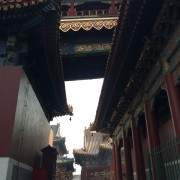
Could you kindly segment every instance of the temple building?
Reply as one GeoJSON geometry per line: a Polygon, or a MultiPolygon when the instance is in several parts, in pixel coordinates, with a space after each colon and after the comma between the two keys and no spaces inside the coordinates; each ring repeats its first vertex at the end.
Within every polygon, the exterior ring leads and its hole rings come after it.
{"type": "Polygon", "coordinates": [[[121,155],[120,150],[124,149],[126,172],[126,179],[129,180],[167,180],[171,179],[176,180],[180,179],[179,149],[180,141],[180,52],[179,48],[180,42],[180,5],[178,0],[162,0],[132,1],[122,0],[120,10],[118,21],[113,37],[113,44],[109,55],[103,84],[94,123],[91,130],[109,133],[113,140],[114,173],[114,180],[123,180],[121,155]]]}
{"type": "Polygon", "coordinates": [[[81,166],[81,180],[106,179],[111,180],[111,177],[113,177],[113,168],[112,147],[112,143],[111,139],[108,134],[92,132],[91,133],[90,128],[85,128],[84,133],[84,147],[80,149],[74,149],[73,152],[75,159],[75,163],[81,166]]]}
{"type": "Polygon", "coordinates": [[[120,4],[118,0],[73,0],[75,1],[67,0],[63,0],[62,3],[61,13],[60,34],[61,50],[63,66],[64,73],[64,77],[65,81],[80,80],[86,79],[103,78],[105,70],[107,59],[111,48],[112,38],[113,33],[114,29],[117,24],[118,9],[120,4]]]}
{"type": "Polygon", "coordinates": [[[60,131],[60,124],[56,124],[58,125],[50,125],[53,131],[54,136],[53,141],[53,147],[57,149],[57,152],[59,156],[62,156],[68,154],[68,151],[65,144],[65,137],[62,137],[60,131]]]}
{"type": "Polygon", "coordinates": [[[59,31],[60,21],[60,1],[56,0],[21,0],[17,1],[13,0],[1,0],[0,3],[0,90],[0,120],[1,124],[0,129],[1,134],[0,139],[0,180],[22,179],[27,180],[32,179],[32,173],[33,169],[41,167],[41,161],[42,157],[41,148],[44,151],[53,149],[48,146],[49,142],[50,128],[49,122],[56,116],[60,116],[72,114],[71,108],[67,105],[61,56],[60,51],[59,31]]]}
{"type": "Polygon", "coordinates": [[[53,129],[54,138],[53,143],[53,147],[56,148],[57,153],[56,168],[56,176],[57,180],[61,180],[72,179],[73,175],[73,173],[75,170],[73,165],[74,163],[74,158],[68,158],[67,156],[69,153],[66,147],[65,142],[66,141],[65,137],[62,137],[60,131],[60,124],[56,124],[58,125],[51,125],[52,131],[53,129]]]}
{"type": "MultiPolygon", "coordinates": [[[[67,104],[64,81],[80,80],[98,78],[104,78],[103,84],[94,122],[89,128],[84,131],[84,148],[74,150],[75,162],[82,167],[81,180],[95,179],[130,180],[180,180],[179,148],[180,144],[180,24],[180,0],[73,0],[25,0],[0,0],[0,133],[0,180],[20,179],[31,180],[33,170],[43,166],[49,168],[48,180],[52,180],[55,176],[54,171],[58,167],[65,178],[72,178],[74,160],[63,157],[67,152],[64,138],[60,136],[58,128],[54,129],[55,139],[49,123],[55,116],[73,115],[72,107],[67,104]],[[49,164],[49,155],[52,155],[53,163],[49,164]]],[[[47,178],[45,173],[43,179],[47,178]]]]}

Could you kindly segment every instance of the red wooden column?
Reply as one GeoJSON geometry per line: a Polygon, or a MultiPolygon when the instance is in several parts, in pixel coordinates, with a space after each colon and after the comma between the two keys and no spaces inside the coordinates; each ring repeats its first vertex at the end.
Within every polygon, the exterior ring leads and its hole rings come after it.
{"type": "Polygon", "coordinates": [[[117,180],[117,175],[116,171],[117,173],[116,164],[116,143],[114,143],[113,146],[113,164],[114,174],[113,172],[114,176],[114,180],[117,180]]]}
{"type": "MultiPolygon", "coordinates": [[[[151,107],[149,101],[145,101],[144,107],[146,120],[147,133],[148,137],[149,145],[150,149],[150,153],[152,156],[153,150],[154,148],[160,145],[160,140],[159,136],[157,123],[155,115],[153,111],[151,111],[151,107]]],[[[153,176],[154,180],[156,180],[157,179],[156,174],[156,170],[154,161],[151,155],[152,168],[153,172],[153,176]]]]}
{"type": "Polygon", "coordinates": [[[171,113],[172,120],[174,128],[175,134],[177,137],[180,136],[180,88],[176,86],[175,86],[173,77],[171,73],[168,73],[165,78],[165,80],[167,92],[168,99],[171,113]]]}
{"type": "Polygon", "coordinates": [[[117,142],[115,145],[116,149],[115,147],[116,161],[116,174],[117,180],[123,180],[122,177],[122,169],[121,154],[121,144],[118,145],[117,142]]]}
{"type": "Polygon", "coordinates": [[[160,141],[158,129],[158,126],[155,113],[151,110],[150,102],[149,101],[145,101],[144,107],[146,120],[146,124],[147,130],[149,141],[150,148],[153,149],[158,146],[160,145],[160,141]]]}
{"type": "Polygon", "coordinates": [[[135,159],[136,167],[137,179],[140,180],[146,180],[145,167],[144,163],[143,150],[142,146],[141,135],[137,126],[136,125],[135,118],[134,120],[133,115],[132,117],[131,126],[133,138],[133,141],[135,153],[135,159]]]}
{"type": "Polygon", "coordinates": [[[126,173],[126,180],[132,180],[134,179],[133,174],[133,169],[132,162],[131,151],[129,139],[126,135],[125,129],[123,132],[123,142],[125,155],[125,159],[126,173]]]}

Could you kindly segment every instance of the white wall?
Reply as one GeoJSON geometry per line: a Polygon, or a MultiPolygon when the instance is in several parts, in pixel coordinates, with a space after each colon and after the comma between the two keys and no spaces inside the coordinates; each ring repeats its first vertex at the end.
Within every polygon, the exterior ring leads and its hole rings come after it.
{"type": "Polygon", "coordinates": [[[74,175],[73,178],[73,180],[81,180],[81,175],[74,175]]]}
{"type": "MultiPolygon", "coordinates": [[[[29,166],[22,163],[19,163],[18,165],[18,161],[15,160],[7,157],[0,157],[0,180],[12,180],[12,175],[14,166],[18,166],[23,169],[27,170],[31,172],[33,171],[33,168],[29,166]]],[[[22,178],[17,178],[20,179],[22,178]]]]}
{"type": "Polygon", "coordinates": [[[9,162],[9,158],[3,157],[1,157],[0,160],[0,180],[6,180],[8,167],[9,162]]]}

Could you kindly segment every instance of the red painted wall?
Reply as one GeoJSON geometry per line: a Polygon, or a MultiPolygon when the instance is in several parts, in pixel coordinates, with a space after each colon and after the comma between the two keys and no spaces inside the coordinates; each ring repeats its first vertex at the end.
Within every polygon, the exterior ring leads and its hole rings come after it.
{"type": "Polygon", "coordinates": [[[20,77],[22,72],[22,68],[18,67],[0,67],[0,157],[9,157],[10,155],[10,150],[11,142],[13,127],[13,123],[15,116],[16,106],[17,102],[18,92],[20,81],[20,77]]]}
{"type": "Polygon", "coordinates": [[[164,124],[163,123],[159,129],[159,133],[160,139],[161,144],[165,143],[169,140],[175,137],[174,130],[172,122],[172,120],[170,120],[166,121],[164,124]]]}
{"type": "Polygon", "coordinates": [[[36,96],[22,68],[23,67],[0,67],[0,119],[1,123],[0,130],[1,133],[0,138],[0,147],[4,147],[0,149],[0,157],[10,157],[31,166],[37,167],[40,165],[41,157],[41,149],[48,145],[49,140],[50,126],[47,120],[36,96]]]}
{"type": "Polygon", "coordinates": [[[19,89],[18,99],[15,118],[14,122],[13,135],[12,141],[11,156],[15,159],[35,167],[39,167],[40,166],[41,156],[41,149],[48,145],[49,141],[50,126],[46,118],[39,102],[24,72],[22,71],[20,84],[19,89]]]}

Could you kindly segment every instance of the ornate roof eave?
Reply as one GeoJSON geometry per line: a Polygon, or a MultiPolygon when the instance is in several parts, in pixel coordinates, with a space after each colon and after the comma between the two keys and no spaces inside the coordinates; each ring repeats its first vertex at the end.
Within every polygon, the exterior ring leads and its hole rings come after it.
{"type": "Polygon", "coordinates": [[[30,17],[36,16],[43,11],[45,12],[46,11],[50,10],[55,4],[59,4],[59,0],[2,0],[0,3],[0,13],[1,11],[0,17],[0,21],[5,22],[8,20],[10,21],[16,19],[26,19],[30,17]]]}
{"type": "Polygon", "coordinates": [[[86,151],[86,150],[82,148],[80,149],[74,149],[73,152],[74,155],[86,156],[86,155],[90,156],[94,156],[97,154],[91,154],[87,152],[86,151]]]}
{"type": "Polygon", "coordinates": [[[79,31],[81,29],[88,31],[92,29],[93,28],[97,30],[101,30],[103,28],[110,29],[114,28],[117,24],[117,18],[116,16],[114,17],[100,17],[102,18],[96,17],[78,18],[70,18],[72,19],[65,18],[61,19],[60,27],[59,27],[61,31],[66,32],[70,31],[68,30],[79,31]]]}
{"type": "Polygon", "coordinates": [[[42,53],[41,57],[43,60],[43,62],[36,62],[44,69],[43,74],[44,73],[42,77],[46,77],[49,79],[45,81],[40,81],[37,74],[40,70],[36,69],[37,72],[33,72],[31,68],[35,68],[30,61],[25,63],[24,68],[32,84],[34,90],[39,100],[48,121],[52,121],[53,117],[67,115],[73,115],[71,106],[70,108],[67,103],[65,87],[62,61],[60,52],[59,37],[60,13],[60,0],[5,0],[0,2],[0,21],[4,24],[10,24],[9,21],[13,22],[14,24],[20,19],[21,27],[24,32],[29,32],[33,31],[34,35],[38,36],[39,47],[42,53]],[[41,89],[41,82],[45,88],[47,86],[49,91],[44,93],[46,90],[42,87],[41,89]],[[50,99],[46,96],[51,97],[50,99]],[[17,21],[13,21],[16,19],[17,21]],[[34,30],[37,29],[37,31],[34,30]]]}
{"type": "MultiPolygon", "coordinates": [[[[134,6],[136,9],[134,9],[133,13],[130,11],[133,7],[133,3],[132,1],[127,3],[126,4],[124,0],[120,10],[120,14],[117,27],[114,35],[114,39],[113,44],[110,55],[108,61],[106,69],[104,81],[101,93],[97,111],[95,121],[92,130],[101,131],[107,131],[112,134],[112,128],[116,128],[111,125],[112,118],[112,114],[117,111],[117,107],[116,107],[120,97],[123,97],[124,89],[129,79],[128,74],[124,74],[128,72],[124,70],[126,65],[127,67],[127,63],[130,65],[130,61],[128,62],[126,58],[133,51],[131,45],[136,42],[133,38],[139,35],[139,39],[144,37],[138,34],[141,29],[142,32],[142,20],[145,20],[145,18],[149,18],[146,9],[149,6],[153,7],[153,3],[157,5],[155,11],[155,16],[153,13],[153,20],[161,7],[162,1],[157,2],[141,2],[137,9],[137,2],[134,6]],[[129,24],[128,19],[134,19],[133,23],[129,24]],[[124,35],[126,28],[128,34],[124,35]],[[128,32],[127,30],[128,25],[128,32]],[[118,60],[121,59],[121,61],[118,60]],[[124,39],[127,38],[129,39],[124,39]],[[109,123],[109,128],[108,126],[109,123]]],[[[135,66],[138,58],[133,61],[133,66],[135,66]]],[[[148,26],[151,26],[146,22],[148,26]]],[[[146,31],[146,36],[148,33],[146,31]]],[[[141,50],[140,48],[138,54],[141,50]]],[[[152,21],[151,19],[151,23],[153,23],[152,21]]]]}
{"type": "Polygon", "coordinates": [[[75,156],[75,161],[76,161],[79,160],[77,161],[83,160],[87,158],[96,158],[98,154],[91,154],[87,152],[83,149],[75,149],[74,151],[73,149],[74,158],[75,156]]]}
{"type": "MultiPolygon", "coordinates": [[[[44,40],[43,41],[40,47],[41,48],[43,53],[44,53],[44,66],[47,70],[46,72],[49,79],[49,83],[48,81],[44,82],[49,88],[50,92],[49,97],[51,96],[51,98],[47,99],[45,94],[43,98],[40,98],[40,101],[44,108],[46,112],[46,116],[50,122],[53,118],[53,117],[67,115],[67,114],[72,115],[72,114],[71,110],[67,104],[66,94],[64,81],[63,68],[61,56],[59,48],[60,46],[59,41],[60,37],[59,33],[60,13],[59,14],[60,8],[60,2],[58,1],[59,2],[54,1],[52,4],[53,11],[51,10],[50,12],[49,8],[51,9],[48,5],[43,8],[45,18],[44,22],[41,24],[42,28],[41,36],[40,34],[38,35],[43,37],[38,39],[40,41],[44,40]],[[51,103],[50,105],[49,107],[49,103],[51,103]]],[[[31,78],[36,78],[36,74],[35,76],[31,78]]],[[[40,91],[44,91],[43,89],[40,91]]],[[[31,72],[28,73],[31,74],[31,72]]],[[[38,95],[41,96],[41,94],[38,95]]],[[[28,71],[28,66],[27,69],[28,71]]]]}
{"type": "Polygon", "coordinates": [[[167,0],[161,7],[160,14],[157,19],[153,26],[151,35],[147,38],[144,44],[142,51],[137,60],[137,63],[134,69],[134,73],[132,75],[129,79],[127,84],[124,90],[123,96],[120,97],[116,106],[117,111],[115,110],[112,115],[111,118],[111,126],[110,130],[111,134],[112,134],[119,122],[123,117],[123,116],[128,109],[130,104],[138,91],[140,90],[142,94],[146,93],[147,89],[143,87],[142,88],[144,89],[139,89],[146,78],[148,74],[154,66],[154,64],[158,66],[157,70],[157,74],[162,72],[163,68],[162,67],[162,56],[164,56],[164,53],[162,53],[164,46],[167,42],[169,38],[171,36],[178,25],[178,21],[179,21],[177,13],[173,18],[169,17],[166,18],[164,17],[169,15],[168,11],[172,11],[172,7],[177,10],[179,8],[178,1],[174,0],[176,1],[167,0]],[[171,25],[170,31],[166,30],[169,29],[169,18],[172,18],[173,23],[171,25]]]}
{"type": "Polygon", "coordinates": [[[64,79],[63,69],[62,60],[60,52],[60,43],[59,45],[60,39],[59,31],[60,15],[60,3],[61,2],[57,3],[57,9],[55,13],[54,11],[54,16],[52,13],[52,17],[49,17],[49,13],[47,16],[45,25],[46,33],[46,37],[47,43],[45,51],[48,52],[47,55],[47,61],[46,61],[48,66],[50,78],[51,78],[54,94],[54,98],[56,105],[54,106],[54,110],[52,111],[53,115],[53,117],[58,116],[68,115],[72,115],[72,109],[67,105],[66,92],[65,88],[64,79]],[[52,26],[53,20],[54,22],[54,29],[52,26]],[[54,61],[51,60],[54,59],[54,61]]]}
{"type": "Polygon", "coordinates": [[[84,162],[93,160],[97,160],[97,156],[93,155],[80,156],[74,155],[75,159],[75,163],[81,166],[82,166],[84,162]]]}
{"type": "MultiPolygon", "coordinates": [[[[110,78],[112,75],[111,76],[109,75],[113,72],[112,69],[116,59],[115,58],[117,51],[121,33],[120,33],[123,27],[123,24],[126,19],[128,7],[129,4],[124,1],[123,1],[120,7],[120,12],[116,28],[113,35],[113,42],[111,50],[107,63],[106,67],[104,80],[98,105],[95,120],[92,129],[93,130],[110,133],[109,132],[107,125],[105,125],[103,126],[105,115],[107,113],[108,107],[109,104],[113,93],[112,90],[114,90],[115,86],[115,83],[112,84],[111,89],[108,89],[108,85],[110,88],[110,78]],[[106,100],[106,109],[104,112],[104,114],[102,114],[103,105],[105,100],[106,100]],[[109,91],[109,95],[105,98],[107,91],[109,91]],[[111,73],[110,72],[111,70],[111,73]]],[[[116,80],[117,78],[118,77],[114,78],[116,80]]],[[[114,76],[116,75],[114,74],[113,74],[114,76]]]]}

